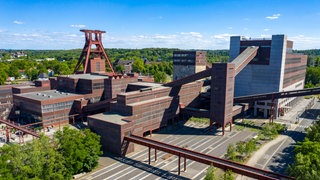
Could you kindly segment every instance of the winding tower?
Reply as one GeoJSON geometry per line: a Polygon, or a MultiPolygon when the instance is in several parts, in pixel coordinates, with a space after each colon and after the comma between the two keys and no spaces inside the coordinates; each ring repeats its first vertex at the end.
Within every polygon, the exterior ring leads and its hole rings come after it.
{"type": "Polygon", "coordinates": [[[74,73],[78,74],[95,73],[105,73],[106,63],[107,62],[109,68],[113,75],[115,74],[113,68],[109,59],[106,53],[102,44],[102,33],[105,33],[105,31],[95,30],[85,30],[83,29],[79,31],[86,33],[85,34],[85,44],[77,64],[75,68],[74,73]],[[81,66],[83,66],[83,70],[81,70],[81,66]]]}

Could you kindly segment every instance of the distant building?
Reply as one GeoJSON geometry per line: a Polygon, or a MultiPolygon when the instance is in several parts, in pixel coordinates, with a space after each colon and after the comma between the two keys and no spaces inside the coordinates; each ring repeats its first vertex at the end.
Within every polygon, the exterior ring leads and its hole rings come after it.
{"type": "Polygon", "coordinates": [[[49,78],[48,74],[44,73],[40,73],[38,76],[38,80],[48,80],[49,78]]]}
{"type": "Polygon", "coordinates": [[[206,58],[206,51],[176,51],[174,52],[173,53],[173,80],[176,80],[193,74],[202,71],[206,69],[206,63],[207,65],[206,58]]]}
{"type": "Polygon", "coordinates": [[[119,65],[124,67],[124,69],[122,73],[127,74],[132,72],[132,65],[134,61],[135,60],[116,60],[114,63],[114,67],[119,66],[119,65]]]}
{"type": "Polygon", "coordinates": [[[18,52],[13,52],[10,54],[10,58],[18,58],[27,56],[27,54],[22,51],[16,51],[18,52]]]}
{"type": "MultiPolygon", "coordinates": [[[[249,95],[264,93],[285,91],[303,89],[306,71],[307,55],[298,54],[292,53],[293,41],[289,41],[285,35],[273,35],[271,39],[248,39],[238,36],[231,37],[230,44],[230,62],[249,46],[259,46],[257,56],[235,77],[235,92],[234,90],[235,97],[249,95]]],[[[274,115],[278,116],[289,110],[296,102],[296,98],[287,98],[283,99],[275,100],[275,106],[274,115]]],[[[269,115],[271,107],[271,101],[260,101],[255,103],[254,110],[254,115],[262,115],[266,117],[269,115]]]]}

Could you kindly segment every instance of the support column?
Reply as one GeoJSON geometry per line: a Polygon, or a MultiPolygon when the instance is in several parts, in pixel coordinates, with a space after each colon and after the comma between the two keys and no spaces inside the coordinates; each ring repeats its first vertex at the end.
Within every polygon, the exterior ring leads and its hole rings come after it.
{"type": "Polygon", "coordinates": [[[149,166],[151,163],[151,159],[150,154],[151,149],[152,148],[148,147],[148,162],[149,166]]]}
{"type": "Polygon", "coordinates": [[[9,143],[10,142],[10,138],[9,129],[10,128],[6,127],[6,142],[9,143]]]}
{"type": "Polygon", "coordinates": [[[181,157],[179,153],[178,160],[178,175],[180,175],[180,159],[181,157]]]}
{"type": "Polygon", "coordinates": [[[152,129],[149,130],[150,136],[151,138],[152,136],[152,129]]]}
{"type": "Polygon", "coordinates": [[[184,172],[186,172],[186,157],[184,157],[184,172]]]}
{"type": "Polygon", "coordinates": [[[222,124],[222,136],[224,136],[225,132],[225,126],[226,125],[222,124]]]}
{"type": "Polygon", "coordinates": [[[230,121],[230,133],[232,130],[232,121],[230,121]]]}
{"type": "Polygon", "coordinates": [[[157,160],[157,149],[155,149],[155,163],[157,160]]]}

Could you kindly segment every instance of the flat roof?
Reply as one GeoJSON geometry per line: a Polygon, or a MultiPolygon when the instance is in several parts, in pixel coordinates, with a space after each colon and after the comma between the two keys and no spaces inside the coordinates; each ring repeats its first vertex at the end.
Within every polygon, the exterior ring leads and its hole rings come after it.
{"type": "Polygon", "coordinates": [[[128,83],[131,85],[142,86],[155,87],[159,87],[164,85],[159,83],[145,82],[132,82],[134,83],[128,83]]]}
{"type": "Polygon", "coordinates": [[[104,121],[106,122],[110,122],[110,123],[122,125],[127,123],[129,122],[121,119],[125,118],[130,116],[126,116],[113,112],[103,112],[105,113],[101,113],[89,116],[87,117],[92,118],[98,120],[104,121]]]}
{"type": "Polygon", "coordinates": [[[23,89],[36,88],[36,86],[32,86],[31,85],[27,86],[23,86],[13,87],[19,89],[23,89]]]}
{"type": "Polygon", "coordinates": [[[49,91],[32,92],[28,93],[18,94],[16,96],[24,97],[30,99],[42,101],[41,100],[55,99],[59,99],[69,97],[76,96],[83,97],[80,95],[76,94],[67,92],[63,92],[55,90],[47,90],[49,91]]]}
{"type": "Polygon", "coordinates": [[[90,80],[101,79],[107,79],[110,77],[106,75],[90,74],[73,74],[71,75],[61,75],[61,77],[68,77],[74,79],[86,79],[90,80]]]}

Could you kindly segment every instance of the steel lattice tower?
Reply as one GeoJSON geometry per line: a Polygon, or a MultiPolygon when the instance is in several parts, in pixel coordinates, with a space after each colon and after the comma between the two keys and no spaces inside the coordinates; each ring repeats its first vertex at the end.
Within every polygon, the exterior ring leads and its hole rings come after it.
{"type": "Polygon", "coordinates": [[[105,31],[95,30],[80,30],[80,31],[85,33],[85,39],[86,41],[79,59],[74,71],[74,73],[84,73],[82,74],[97,72],[105,73],[105,61],[107,61],[109,67],[113,74],[114,75],[115,74],[113,68],[109,59],[106,53],[102,44],[102,33],[105,33],[105,31]],[[82,64],[83,66],[83,71],[79,71],[79,70],[82,64]],[[94,46],[95,44],[95,48],[91,48],[94,46]]]}

